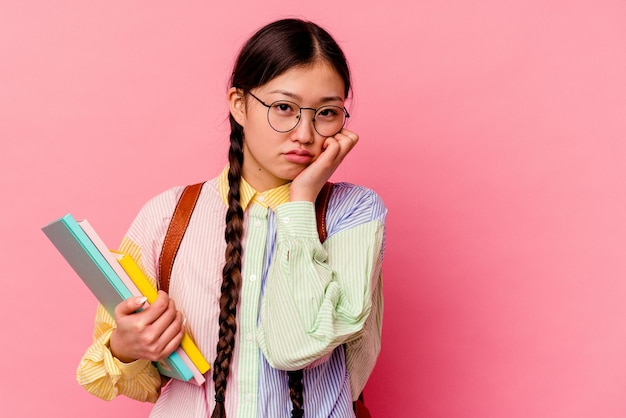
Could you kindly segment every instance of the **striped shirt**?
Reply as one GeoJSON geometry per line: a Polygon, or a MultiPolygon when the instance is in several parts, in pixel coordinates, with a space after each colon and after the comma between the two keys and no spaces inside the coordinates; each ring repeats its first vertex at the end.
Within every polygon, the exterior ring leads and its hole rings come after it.
{"type": "MultiPolygon", "coordinates": [[[[225,402],[227,417],[290,417],[291,406],[286,370],[304,369],[304,409],[306,418],[353,417],[352,402],[362,390],[373,368],[379,352],[383,309],[381,264],[384,250],[384,222],[387,208],[372,190],[346,183],[336,183],[331,194],[326,220],[328,237],[322,246],[317,233],[314,204],[310,202],[289,202],[289,184],[259,194],[242,178],[240,189],[244,218],[242,285],[237,315],[237,331],[225,402]]],[[[219,301],[225,250],[224,225],[228,187],[225,169],[218,177],[205,183],[184,239],[177,254],[170,282],[170,295],[186,318],[194,340],[207,359],[215,359],[218,336],[219,301]]],[[[155,367],[147,359],[125,364],[111,355],[108,345],[115,322],[100,305],[97,312],[93,343],[81,359],[76,378],[89,392],[104,399],[111,399],[120,394],[138,400],[156,402],[150,417],[208,417],[214,406],[214,389],[210,370],[205,384],[200,386],[172,379],[161,391],[161,379],[155,367]]],[[[143,207],[124,238],[120,250],[130,254],[150,279],[156,284],[159,254],[172,213],[183,188],[175,187],[153,198],[143,207]]]]}

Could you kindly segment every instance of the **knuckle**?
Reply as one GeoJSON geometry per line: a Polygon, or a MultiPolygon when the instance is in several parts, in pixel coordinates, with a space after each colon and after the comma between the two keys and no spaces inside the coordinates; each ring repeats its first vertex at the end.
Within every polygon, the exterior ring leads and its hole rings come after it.
{"type": "Polygon", "coordinates": [[[156,300],[151,306],[155,308],[156,309],[166,309],[168,305],[168,300],[165,298],[160,297],[156,299],[156,300]]]}
{"type": "Polygon", "coordinates": [[[146,329],[147,325],[143,320],[138,320],[133,323],[132,322],[131,328],[133,332],[137,332],[135,333],[141,334],[144,329],[146,329]]]}
{"type": "Polygon", "coordinates": [[[143,336],[144,336],[144,341],[148,344],[150,344],[153,348],[156,342],[158,337],[154,331],[150,330],[150,331],[145,332],[143,336]]]}
{"type": "Polygon", "coordinates": [[[176,309],[176,307],[175,303],[173,299],[169,299],[169,302],[168,309],[171,309],[175,311],[176,309]]]}
{"type": "Polygon", "coordinates": [[[154,335],[152,332],[148,332],[144,331],[144,332],[137,334],[137,343],[144,347],[145,349],[149,351],[153,349],[155,340],[154,335]]]}
{"type": "Polygon", "coordinates": [[[157,362],[161,360],[162,358],[163,357],[159,353],[152,351],[151,351],[147,353],[146,358],[151,361],[153,362],[157,362]]]}

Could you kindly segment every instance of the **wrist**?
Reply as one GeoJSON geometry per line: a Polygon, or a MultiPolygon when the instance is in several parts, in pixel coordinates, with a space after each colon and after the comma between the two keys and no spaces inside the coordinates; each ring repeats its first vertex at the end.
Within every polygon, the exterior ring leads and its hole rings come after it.
{"type": "Polygon", "coordinates": [[[128,356],[123,353],[124,349],[120,350],[119,341],[118,343],[116,333],[116,329],[114,329],[111,334],[108,346],[111,355],[120,361],[124,363],[131,363],[137,360],[128,356]]]}
{"type": "Polygon", "coordinates": [[[290,201],[294,202],[298,201],[302,201],[315,202],[316,199],[319,192],[319,190],[313,190],[310,188],[301,188],[295,187],[294,189],[293,184],[290,188],[290,201]]]}

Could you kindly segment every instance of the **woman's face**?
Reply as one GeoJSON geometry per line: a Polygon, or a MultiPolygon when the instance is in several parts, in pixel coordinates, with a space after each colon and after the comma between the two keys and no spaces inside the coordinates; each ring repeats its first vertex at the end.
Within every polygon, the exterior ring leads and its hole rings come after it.
{"type": "MultiPolygon", "coordinates": [[[[313,110],[302,110],[302,115],[297,127],[288,132],[282,133],[275,130],[268,124],[268,108],[248,94],[242,98],[236,90],[231,89],[229,96],[231,112],[237,121],[244,129],[244,153],[243,176],[257,191],[264,191],[284,184],[294,179],[302,170],[315,161],[322,151],[326,137],[320,135],[315,131],[313,121],[313,110]]],[[[318,108],[325,105],[344,107],[344,82],[337,72],[325,62],[319,62],[311,66],[293,68],[250,92],[267,104],[282,100],[293,102],[304,108],[318,108]]]]}

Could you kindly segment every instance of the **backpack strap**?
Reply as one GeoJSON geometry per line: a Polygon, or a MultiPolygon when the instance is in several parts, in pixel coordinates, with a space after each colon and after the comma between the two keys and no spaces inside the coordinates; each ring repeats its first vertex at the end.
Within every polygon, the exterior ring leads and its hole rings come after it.
{"type": "Polygon", "coordinates": [[[172,218],[168,227],[159,259],[159,277],[160,289],[168,293],[170,278],[175,258],[190,220],[192,214],[204,183],[199,183],[185,187],[174,211],[172,218]]]}
{"type": "Polygon", "coordinates": [[[326,222],[326,215],[333,185],[334,183],[326,182],[318,195],[315,203],[316,215],[317,226],[319,238],[321,243],[325,241],[327,237],[326,222]]]}
{"type": "Polygon", "coordinates": [[[356,418],[371,418],[371,414],[364,402],[364,400],[363,393],[361,393],[359,397],[356,401],[353,402],[353,408],[355,412],[356,416],[356,418]]]}

